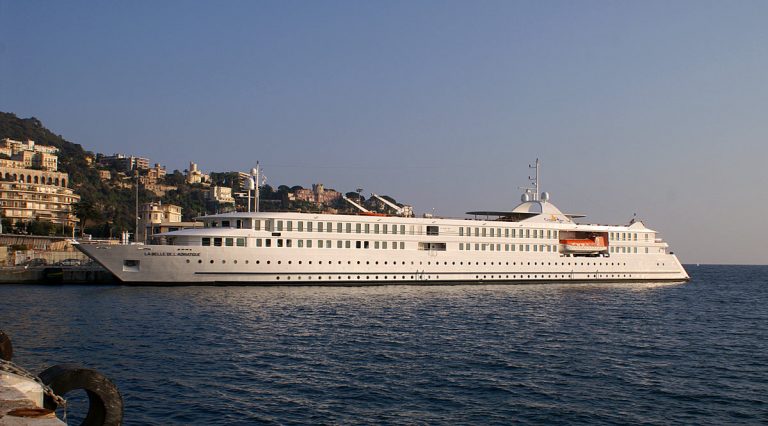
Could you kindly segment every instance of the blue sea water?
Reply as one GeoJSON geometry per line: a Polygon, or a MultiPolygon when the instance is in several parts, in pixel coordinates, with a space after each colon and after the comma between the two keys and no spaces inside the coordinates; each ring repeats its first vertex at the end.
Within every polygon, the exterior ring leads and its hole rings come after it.
{"type": "Polygon", "coordinates": [[[687,266],[692,279],[688,284],[512,285],[489,286],[273,287],[0,286],[0,327],[14,340],[15,362],[36,371],[67,361],[101,370],[118,385],[125,399],[125,424],[539,424],[755,424],[768,422],[768,266],[687,266]]]}

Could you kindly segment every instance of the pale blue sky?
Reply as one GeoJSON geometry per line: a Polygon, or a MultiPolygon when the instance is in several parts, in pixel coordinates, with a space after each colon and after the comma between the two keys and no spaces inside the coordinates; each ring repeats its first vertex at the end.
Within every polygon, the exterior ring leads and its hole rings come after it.
{"type": "Polygon", "coordinates": [[[526,183],[528,163],[539,157],[543,163],[543,184],[561,210],[588,214],[589,221],[624,224],[635,212],[651,227],[659,230],[686,263],[768,263],[763,225],[768,209],[768,1],[650,1],[638,2],[600,1],[382,1],[72,2],[0,0],[0,110],[40,118],[49,128],[92,151],[141,155],[174,169],[184,169],[192,159],[205,171],[247,170],[260,159],[273,186],[321,183],[345,192],[360,187],[415,205],[416,210],[457,217],[470,210],[512,208],[519,200],[517,187],[526,183]]]}

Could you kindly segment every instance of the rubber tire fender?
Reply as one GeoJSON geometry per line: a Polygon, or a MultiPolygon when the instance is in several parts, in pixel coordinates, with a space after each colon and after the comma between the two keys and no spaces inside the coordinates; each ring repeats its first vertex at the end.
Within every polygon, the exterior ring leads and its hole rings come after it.
{"type": "MultiPolygon", "coordinates": [[[[113,426],[121,425],[123,417],[123,399],[116,385],[106,377],[97,371],[70,364],[62,364],[49,367],[37,376],[52,389],[55,394],[62,396],[73,390],[81,389],[86,391],[89,401],[89,407],[87,415],[82,424],[86,426],[98,426],[102,425],[113,426]]],[[[55,410],[58,405],[48,396],[44,396],[44,408],[55,410]]]]}
{"type": "Polygon", "coordinates": [[[12,360],[13,353],[13,349],[12,344],[10,339],[4,332],[0,330],[0,359],[8,361],[12,360]]]}

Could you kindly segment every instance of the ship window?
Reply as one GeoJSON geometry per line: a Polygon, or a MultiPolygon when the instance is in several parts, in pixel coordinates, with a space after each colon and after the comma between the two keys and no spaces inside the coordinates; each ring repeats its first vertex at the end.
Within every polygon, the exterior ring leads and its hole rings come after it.
{"type": "Polygon", "coordinates": [[[293,229],[293,222],[289,220],[289,221],[286,222],[286,231],[292,231],[293,229]]]}
{"type": "Polygon", "coordinates": [[[215,237],[213,240],[213,245],[218,247],[222,246],[222,238],[218,237],[215,237]]]}
{"type": "Polygon", "coordinates": [[[283,222],[282,220],[278,220],[277,223],[277,232],[281,232],[283,229],[283,222]]]}
{"type": "Polygon", "coordinates": [[[505,229],[505,233],[504,234],[505,238],[509,238],[510,236],[510,229],[506,228],[508,229],[505,229]]]}
{"type": "Polygon", "coordinates": [[[246,242],[245,238],[237,238],[236,243],[238,247],[244,247],[246,246],[246,242]]]}
{"type": "Polygon", "coordinates": [[[127,259],[123,261],[123,271],[126,272],[139,272],[140,270],[140,261],[138,260],[131,260],[127,259]]]}
{"type": "Polygon", "coordinates": [[[262,245],[262,239],[258,238],[260,239],[256,239],[256,247],[261,247],[262,245]]]}
{"type": "Polygon", "coordinates": [[[437,226],[432,226],[428,225],[426,228],[426,235],[432,236],[436,236],[439,235],[439,227],[437,226]]]}
{"type": "Polygon", "coordinates": [[[234,239],[232,238],[226,238],[225,241],[225,245],[229,247],[235,246],[234,245],[234,239]]]}
{"type": "Polygon", "coordinates": [[[530,238],[530,229],[526,229],[525,232],[525,238],[530,238]]]}
{"type": "Polygon", "coordinates": [[[343,244],[342,240],[338,240],[337,243],[337,248],[343,248],[343,244]]]}
{"type": "Polygon", "coordinates": [[[397,249],[398,247],[398,246],[397,242],[393,242],[392,247],[392,249],[397,249]]]}
{"type": "Polygon", "coordinates": [[[405,225],[400,225],[400,233],[401,235],[405,235],[405,225]]]}
{"type": "Polygon", "coordinates": [[[302,232],[304,228],[303,223],[302,221],[298,221],[297,224],[297,231],[302,232]]]}
{"type": "Polygon", "coordinates": [[[220,226],[227,228],[228,228],[232,225],[230,225],[230,221],[228,220],[224,220],[226,221],[222,221],[222,225],[220,226]]]}
{"type": "Polygon", "coordinates": [[[486,228],[482,228],[482,235],[484,238],[485,236],[486,238],[487,230],[486,228]]]}
{"type": "Polygon", "coordinates": [[[299,248],[303,248],[304,244],[302,243],[305,241],[301,240],[297,240],[297,245],[299,248]]]}
{"type": "Polygon", "coordinates": [[[312,240],[306,240],[306,247],[308,248],[312,248],[312,240]]]}
{"type": "MultiPolygon", "coordinates": [[[[386,249],[388,248],[388,244],[387,241],[383,241],[382,244],[382,249],[386,249]]],[[[386,262],[385,263],[386,265],[386,262]]]]}
{"type": "Polygon", "coordinates": [[[356,223],[355,226],[355,233],[361,233],[362,225],[360,223],[356,223]]]}
{"type": "MultiPolygon", "coordinates": [[[[494,251],[495,249],[494,244],[490,244],[490,248],[489,246],[490,251],[494,251]]],[[[492,229],[491,229],[492,231],[494,230],[492,229]]]]}
{"type": "Polygon", "coordinates": [[[287,239],[286,242],[286,247],[292,247],[292,241],[291,239],[287,239]]]}
{"type": "Polygon", "coordinates": [[[236,227],[237,229],[241,229],[242,227],[242,220],[238,220],[240,219],[236,220],[236,227]]]}
{"type": "Polygon", "coordinates": [[[380,226],[379,224],[375,224],[374,227],[374,234],[378,234],[380,230],[380,226]]]}
{"type": "Polygon", "coordinates": [[[492,228],[490,230],[490,237],[494,237],[495,235],[495,230],[496,229],[492,228]]]}
{"type": "Polygon", "coordinates": [[[365,232],[366,234],[370,233],[370,224],[365,224],[365,232]]]}
{"type": "Polygon", "coordinates": [[[273,228],[273,220],[271,219],[267,219],[265,222],[265,230],[271,232],[272,232],[273,228]]]}
{"type": "Polygon", "coordinates": [[[265,247],[271,247],[271,241],[273,240],[269,239],[265,239],[265,247]]]}
{"type": "Polygon", "coordinates": [[[343,224],[340,222],[338,222],[336,228],[337,228],[336,232],[338,233],[342,233],[343,228],[343,224]]]}
{"type": "Polygon", "coordinates": [[[459,243],[459,250],[462,251],[463,251],[464,247],[464,243],[459,243]]]}
{"type": "Polygon", "coordinates": [[[364,241],[364,249],[369,249],[370,247],[370,242],[368,241],[364,241]]]}
{"type": "Polygon", "coordinates": [[[404,249],[405,248],[405,244],[404,242],[400,242],[400,249],[404,249]]]}
{"type": "Polygon", "coordinates": [[[501,244],[496,244],[496,249],[497,251],[501,251],[501,244]]]}
{"type": "Polygon", "coordinates": [[[323,248],[323,240],[318,240],[318,242],[317,247],[319,248],[323,248]]]}
{"type": "Polygon", "coordinates": [[[326,240],[326,248],[332,248],[332,245],[330,240],[326,240]]]}
{"type": "Polygon", "coordinates": [[[358,249],[360,249],[362,245],[362,242],[360,241],[356,241],[355,243],[355,247],[358,249]]]}
{"type": "Polygon", "coordinates": [[[322,222],[318,222],[317,225],[317,232],[323,232],[323,224],[322,222]]]}
{"type": "Polygon", "coordinates": [[[307,232],[312,232],[313,228],[313,226],[312,222],[307,222],[307,232]]]}
{"type": "Polygon", "coordinates": [[[202,240],[202,246],[210,246],[211,244],[211,238],[209,237],[203,237],[202,240]]]}
{"type": "Polygon", "coordinates": [[[283,240],[281,239],[277,239],[277,247],[283,247],[283,240]]]}
{"type": "Polygon", "coordinates": [[[511,244],[511,251],[515,251],[516,247],[516,245],[515,244],[511,244]]]}
{"type": "Polygon", "coordinates": [[[378,249],[380,248],[379,243],[379,241],[375,241],[374,244],[374,249],[378,249]]]}
{"type": "Polygon", "coordinates": [[[329,232],[333,232],[333,227],[331,222],[327,222],[326,225],[326,231],[329,232]]]}
{"type": "Polygon", "coordinates": [[[463,236],[464,234],[464,227],[459,227],[459,236],[463,236]]]}

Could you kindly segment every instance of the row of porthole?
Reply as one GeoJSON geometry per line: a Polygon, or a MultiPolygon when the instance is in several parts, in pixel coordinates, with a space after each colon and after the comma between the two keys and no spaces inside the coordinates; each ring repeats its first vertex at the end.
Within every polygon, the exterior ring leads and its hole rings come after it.
{"type": "MultiPolygon", "coordinates": [[[[574,262],[574,266],[604,266],[600,262],[600,265],[587,263],[579,263],[578,265],[574,262]]],[[[546,266],[558,266],[557,262],[553,264],[549,261],[546,266]]],[[[571,266],[571,261],[566,264],[564,261],[560,266],[571,266]]],[[[614,265],[612,262],[610,266],[625,266],[626,266],[626,263],[614,265]]],[[[212,258],[209,262],[210,264],[216,263],[212,258]]],[[[538,262],[533,262],[533,266],[538,266],[538,262]]],[[[429,266],[433,263],[428,260],[427,265],[429,266]]],[[[200,264],[204,262],[199,258],[198,263],[200,264]]],[[[233,260],[234,265],[238,263],[238,260],[233,260]]],[[[329,266],[333,264],[333,261],[328,261],[329,266]]],[[[366,261],[365,264],[370,266],[370,261],[366,261]]],[[[379,261],[375,261],[374,264],[379,266],[379,261]]],[[[517,265],[517,262],[512,262],[513,267],[517,265]]],[[[222,264],[226,264],[226,260],[221,260],[222,264]]],[[[260,264],[260,260],[256,260],[255,264],[260,264]]],[[[265,264],[271,264],[271,261],[267,260],[265,264]]],[[[337,261],[337,264],[341,265],[343,261],[337,261]]],[[[481,262],[475,262],[475,265],[479,266],[481,262]]],[[[321,259],[317,264],[324,264],[321,259]]],[[[360,265],[361,261],[357,260],[356,264],[360,265]]],[[[384,261],[383,264],[387,265],[389,261],[384,261]]],[[[186,263],[190,263],[190,259],[186,259],[186,263]]],[[[245,260],[245,264],[249,264],[249,260],[245,260]]],[[[406,261],[402,261],[402,265],[406,265],[406,261]]],[[[410,264],[415,265],[415,261],[411,261],[410,264]]],[[[419,265],[423,265],[423,261],[419,261],[419,265]]],[[[494,262],[490,262],[490,266],[494,266],[494,262]]],[[[502,266],[502,262],[498,262],[498,266],[502,266]]],[[[527,262],[527,266],[531,266],[531,262],[527,262]]],[[[442,263],[447,266],[448,262],[446,261],[442,263]]],[[[464,262],[462,261],[458,263],[463,266],[464,262]]],[[[277,261],[277,264],[282,264],[282,261],[277,261]]],[[[352,261],[347,261],[347,264],[352,264],[352,261]]],[[[397,262],[392,262],[392,265],[397,265],[397,262]]],[[[435,265],[440,265],[440,262],[435,262],[435,265]]],[[[456,265],[455,260],[450,264],[456,265]]],[[[312,265],[312,261],[308,261],[308,264],[312,265]]],[[[292,264],[292,261],[288,261],[287,264],[292,264]]],[[[483,265],[487,265],[487,262],[482,262],[483,265]]],[[[471,262],[467,262],[468,266],[472,264],[471,262]]],[[[509,266],[509,261],[504,263],[509,266]]],[[[541,266],[544,266],[544,262],[541,262],[541,266]]],[[[301,265],[302,261],[296,262],[301,265]]],[[[609,266],[606,262],[605,266],[609,266]]],[[[524,264],[521,261],[521,266],[524,264]]]]}
{"type": "MultiPolygon", "coordinates": [[[[529,275],[520,275],[520,279],[547,279],[568,278],[567,275],[548,274],[546,275],[533,275],[527,274],[529,275]]],[[[501,275],[491,275],[490,279],[506,279],[510,279],[510,275],[503,276],[501,275]]],[[[608,278],[608,275],[587,275],[587,278],[608,278]]],[[[427,275],[426,278],[422,275],[421,280],[428,280],[433,279],[432,275],[427,275]]],[[[379,280],[381,276],[377,275],[373,275],[375,280],[379,280]]],[[[370,280],[372,276],[366,275],[364,280],[370,280]]],[[[382,280],[388,280],[390,276],[384,275],[382,280]]],[[[393,275],[392,277],[393,281],[398,279],[398,275],[393,275]]],[[[361,275],[356,275],[357,280],[361,280],[363,276],[361,275]]],[[[354,277],[347,274],[346,279],[350,280],[354,277]]],[[[410,274],[410,279],[412,280],[416,279],[416,276],[410,274]]],[[[511,279],[518,279],[518,275],[512,275],[511,279]]],[[[290,275],[286,276],[286,280],[290,280],[293,278],[290,275]]],[[[333,276],[327,276],[327,280],[333,280],[333,276]]],[[[489,277],[483,274],[482,279],[489,279],[489,277]]],[[[323,280],[323,276],[318,276],[317,280],[323,280]]],[[[624,278],[631,278],[631,274],[627,276],[625,273],[624,278]]],[[[296,279],[301,280],[303,276],[299,275],[296,279]]],[[[343,276],[339,275],[338,280],[343,280],[343,276]]],[[[402,279],[407,279],[407,275],[402,275],[402,279]]],[[[307,280],[312,280],[312,276],[307,276],[307,280]]],[[[434,279],[439,279],[439,275],[435,275],[434,279]]],[[[280,280],[281,276],[277,276],[275,280],[280,280]]],[[[481,280],[480,276],[476,275],[475,278],[481,280]]],[[[616,278],[617,276],[611,275],[610,278],[616,278]]],[[[621,279],[621,274],[617,277],[621,279]]]]}

